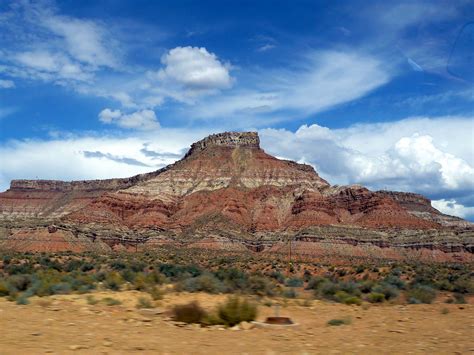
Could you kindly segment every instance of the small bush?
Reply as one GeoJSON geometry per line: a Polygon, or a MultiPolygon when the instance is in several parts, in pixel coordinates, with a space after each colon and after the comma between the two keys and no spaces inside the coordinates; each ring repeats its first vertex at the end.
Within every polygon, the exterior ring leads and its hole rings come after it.
{"type": "Polygon", "coordinates": [[[185,291],[192,292],[196,292],[201,291],[214,294],[222,292],[223,288],[222,284],[216,277],[211,274],[203,274],[199,276],[187,279],[183,282],[181,288],[185,291]]]}
{"type": "Polygon", "coordinates": [[[4,297],[9,295],[10,293],[7,283],[4,281],[0,281],[0,297],[4,297]]]}
{"type": "Polygon", "coordinates": [[[385,295],[381,293],[373,292],[372,292],[367,295],[367,300],[372,303],[380,303],[384,301],[385,299],[385,295]]]}
{"type": "Polygon", "coordinates": [[[145,297],[140,297],[138,300],[137,305],[136,303],[136,308],[147,308],[145,309],[153,308],[153,305],[150,299],[145,297]]]}
{"type": "Polygon", "coordinates": [[[68,283],[64,282],[59,282],[61,283],[54,284],[50,287],[51,293],[52,294],[69,294],[71,291],[71,287],[68,283]]]}
{"type": "Polygon", "coordinates": [[[102,300],[107,306],[113,306],[122,304],[122,302],[121,301],[110,297],[107,297],[102,300]]]}
{"type": "Polygon", "coordinates": [[[251,276],[248,280],[248,286],[247,290],[248,292],[256,295],[265,296],[271,296],[275,295],[274,285],[270,282],[267,278],[259,276],[251,276]]]}
{"type": "Polygon", "coordinates": [[[282,295],[283,297],[292,299],[297,298],[298,294],[297,293],[293,288],[288,288],[290,289],[285,289],[282,291],[282,295]]]}
{"type": "Polygon", "coordinates": [[[408,302],[412,304],[417,304],[422,303],[429,304],[433,302],[436,297],[436,291],[430,287],[428,286],[422,285],[418,285],[420,286],[416,286],[408,291],[407,295],[408,299],[408,302]]]}
{"type": "Polygon", "coordinates": [[[467,303],[464,296],[461,294],[454,294],[454,303],[459,304],[465,304],[467,303]]]}
{"type": "Polygon", "coordinates": [[[23,295],[19,296],[16,300],[16,304],[21,305],[28,305],[30,303],[28,299],[25,295],[23,295]]]}
{"type": "Polygon", "coordinates": [[[345,317],[347,318],[339,319],[332,319],[327,322],[327,325],[332,326],[348,325],[351,324],[351,318],[349,317],[345,317]]]}
{"type": "Polygon", "coordinates": [[[303,285],[303,280],[297,277],[294,277],[286,279],[285,284],[288,287],[302,287],[303,285]]]}
{"type": "Polygon", "coordinates": [[[187,323],[201,323],[206,315],[206,313],[201,307],[197,301],[192,302],[187,304],[179,305],[175,306],[172,311],[173,317],[176,321],[187,323]]]}
{"type": "Polygon", "coordinates": [[[114,291],[116,291],[120,290],[121,285],[125,282],[124,281],[120,274],[116,272],[112,272],[107,274],[104,281],[104,285],[108,288],[114,291]]]}
{"type": "Polygon", "coordinates": [[[474,293],[474,281],[470,278],[459,278],[459,279],[453,282],[453,286],[452,290],[457,293],[471,294],[474,293]]]}
{"type": "Polygon", "coordinates": [[[238,297],[232,296],[227,299],[226,303],[219,305],[218,310],[218,315],[225,325],[229,326],[233,326],[241,322],[245,321],[249,322],[255,320],[257,313],[257,309],[256,305],[250,303],[246,300],[242,300],[238,297]]]}
{"type": "Polygon", "coordinates": [[[338,302],[350,305],[353,304],[360,305],[361,303],[360,297],[354,296],[344,291],[337,291],[334,296],[334,299],[338,302]]]}
{"type": "Polygon", "coordinates": [[[155,286],[148,290],[148,292],[153,300],[162,300],[164,296],[164,292],[159,289],[159,288],[155,286]]]}
{"type": "Polygon", "coordinates": [[[326,281],[327,281],[327,279],[317,276],[319,277],[312,277],[309,281],[306,287],[307,290],[314,290],[318,289],[320,285],[326,281]]]}
{"type": "Polygon", "coordinates": [[[17,291],[26,291],[31,284],[32,283],[31,276],[29,275],[21,275],[17,274],[19,275],[14,275],[10,277],[8,281],[11,286],[12,287],[17,291]]]}
{"type": "Polygon", "coordinates": [[[372,292],[377,293],[379,293],[383,294],[385,299],[388,300],[395,298],[399,295],[399,293],[398,289],[394,286],[390,284],[383,283],[378,285],[377,285],[372,288],[372,292]]]}
{"type": "Polygon", "coordinates": [[[86,298],[87,304],[92,305],[94,305],[98,303],[99,302],[94,296],[90,295],[89,294],[86,298]]]}
{"type": "Polygon", "coordinates": [[[345,304],[350,305],[354,304],[357,305],[361,305],[362,302],[360,298],[356,296],[351,296],[347,298],[344,301],[345,304]]]}

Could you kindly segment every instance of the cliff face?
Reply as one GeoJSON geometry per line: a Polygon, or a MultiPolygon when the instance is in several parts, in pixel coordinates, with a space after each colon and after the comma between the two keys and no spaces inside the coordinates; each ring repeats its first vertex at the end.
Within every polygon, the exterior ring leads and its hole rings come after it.
{"type": "MultiPolygon", "coordinates": [[[[384,191],[373,192],[359,185],[343,186],[331,186],[315,172],[311,166],[278,159],[267,154],[260,148],[258,135],[253,132],[241,133],[227,132],[213,135],[193,144],[184,158],[161,170],[124,179],[117,179],[67,182],[15,180],[8,191],[0,194],[0,217],[9,221],[34,217],[40,220],[55,220],[76,230],[82,230],[84,226],[93,225],[95,230],[103,231],[101,238],[105,240],[111,235],[125,235],[129,232],[136,236],[156,237],[160,233],[180,239],[184,238],[199,239],[201,235],[217,235],[221,238],[236,238],[247,242],[284,237],[302,238],[301,243],[314,242],[327,235],[337,226],[343,227],[345,241],[358,244],[369,231],[388,233],[385,238],[395,238],[402,231],[412,231],[401,234],[416,236],[421,232],[427,235],[435,231],[435,236],[457,233],[455,240],[463,251],[469,250],[472,237],[472,224],[443,214],[431,207],[431,202],[422,195],[384,191]]],[[[449,237],[433,237],[423,243],[425,249],[449,237]]],[[[397,245],[420,245],[414,237],[400,241],[397,245]]],[[[376,235],[370,243],[389,247],[391,242],[378,240],[376,235]]]]}

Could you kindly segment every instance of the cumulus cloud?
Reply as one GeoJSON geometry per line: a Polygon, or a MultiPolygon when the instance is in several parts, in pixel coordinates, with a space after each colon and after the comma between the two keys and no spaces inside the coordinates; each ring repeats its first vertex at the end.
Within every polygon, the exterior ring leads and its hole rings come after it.
{"type": "Polygon", "coordinates": [[[106,124],[114,124],[120,127],[129,129],[148,130],[155,130],[160,128],[160,125],[157,119],[154,111],[145,109],[128,114],[124,114],[119,110],[113,110],[106,108],[99,113],[99,120],[106,124]]]}
{"type": "Polygon", "coordinates": [[[432,205],[441,212],[449,215],[456,216],[466,219],[473,220],[474,218],[474,206],[471,207],[467,207],[463,205],[458,203],[455,199],[446,200],[442,199],[440,200],[436,200],[432,201],[432,205]]]}
{"type": "Polygon", "coordinates": [[[472,117],[458,118],[447,117],[438,119],[414,118],[390,123],[357,125],[342,129],[331,129],[317,125],[303,125],[295,132],[282,129],[265,129],[260,131],[262,144],[269,153],[289,159],[312,164],[322,176],[331,182],[340,184],[359,183],[375,189],[385,189],[420,192],[433,199],[449,201],[456,198],[458,205],[460,200],[470,203],[474,202],[474,166],[473,157],[472,134],[474,126],[472,117]]]}
{"type": "Polygon", "coordinates": [[[6,80],[0,79],[0,89],[4,89],[13,88],[15,87],[15,83],[14,82],[10,80],[6,80]]]}
{"type": "Polygon", "coordinates": [[[174,82],[181,86],[189,93],[194,95],[204,93],[214,92],[218,90],[229,88],[232,84],[232,79],[229,72],[230,65],[221,62],[215,54],[209,52],[205,47],[177,47],[172,49],[163,56],[161,60],[164,67],[156,73],[156,77],[160,80],[174,82]]]}

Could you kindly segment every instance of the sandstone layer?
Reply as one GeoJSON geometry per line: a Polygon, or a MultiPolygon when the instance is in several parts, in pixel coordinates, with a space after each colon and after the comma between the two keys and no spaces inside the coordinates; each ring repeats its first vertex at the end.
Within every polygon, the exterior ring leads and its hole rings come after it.
{"type": "MultiPolygon", "coordinates": [[[[57,249],[91,248],[91,240],[102,248],[130,247],[137,249],[165,243],[175,243],[213,248],[246,248],[256,251],[275,252],[282,249],[290,240],[296,243],[294,249],[315,256],[328,250],[328,245],[336,252],[397,258],[405,255],[407,250],[425,250],[439,260],[472,260],[474,233],[473,224],[458,218],[444,215],[432,207],[428,199],[418,194],[384,191],[371,191],[359,185],[333,186],[319,176],[311,166],[275,158],[261,150],[258,135],[253,132],[240,133],[227,132],[210,136],[193,144],[184,158],[161,170],[124,179],[63,182],[42,180],[13,180],[9,190],[0,194],[0,220],[2,224],[0,247],[16,248],[20,238],[37,233],[43,239],[46,227],[59,228],[65,241],[58,244],[57,249]],[[71,242],[68,246],[71,234],[76,239],[71,242]],[[31,231],[24,233],[26,227],[31,231]]],[[[30,250],[40,250],[35,240],[30,250]]],[[[58,237],[49,232],[50,239],[58,237]]]]}

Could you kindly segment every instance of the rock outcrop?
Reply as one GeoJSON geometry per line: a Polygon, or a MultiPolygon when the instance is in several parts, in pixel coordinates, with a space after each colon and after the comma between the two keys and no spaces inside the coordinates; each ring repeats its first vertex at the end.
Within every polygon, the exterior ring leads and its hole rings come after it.
{"type": "Polygon", "coordinates": [[[105,245],[121,244],[150,246],[154,243],[177,242],[204,245],[215,248],[224,245],[242,246],[255,251],[276,251],[278,243],[292,239],[317,256],[318,245],[329,245],[357,250],[370,244],[370,254],[381,248],[389,248],[393,257],[399,250],[436,250],[436,253],[457,253],[468,259],[472,257],[474,229],[472,224],[458,218],[444,215],[432,207],[428,199],[418,194],[384,191],[373,192],[359,185],[333,186],[319,176],[311,166],[274,158],[260,148],[257,132],[228,132],[213,135],[193,144],[184,158],[161,170],[124,179],[116,179],[68,182],[39,180],[13,180],[9,190],[0,194],[0,220],[5,225],[4,234],[11,244],[24,223],[42,228],[52,223],[63,227],[57,233],[75,235],[88,241],[96,239],[105,245]]]}

